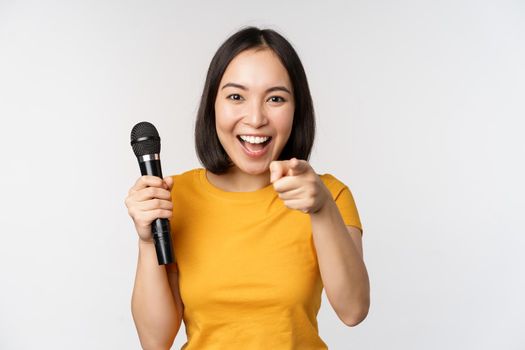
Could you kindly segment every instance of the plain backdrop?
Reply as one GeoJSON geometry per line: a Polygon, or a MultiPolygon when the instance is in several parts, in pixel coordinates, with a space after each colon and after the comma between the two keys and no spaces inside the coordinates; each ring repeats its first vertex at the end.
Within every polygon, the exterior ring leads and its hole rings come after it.
{"type": "MultiPolygon", "coordinates": [[[[330,173],[348,185],[354,195],[364,228],[365,260],[371,280],[371,307],[367,319],[356,327],[347,327],[339,320],[324,295],[318,318],[320,335],[331,349],[477,349],[525,349],[525,280],[525,191],[523,181],[525,177],[525,5],[523,1],[230,1],[0,1],[0,145],[1,149],[0,272],[0,349],[140,349],[130,307],[138,251],[137,236],[124,204],[126,193],[140,173],[128,140],[132,125],[145,119],[156,125],[162,138],[161,157],[165,176],[200,167],[194,148],[194,121],[209,62],[219,45],[230,35],[247,24],[276,29],[292,42],[304,63],[313,96],[318,126],[317,137],[310,163],[318,173],[330,173]]],[[[183,325],[172,349],[179,349],[187,339],[183,325]]]]}

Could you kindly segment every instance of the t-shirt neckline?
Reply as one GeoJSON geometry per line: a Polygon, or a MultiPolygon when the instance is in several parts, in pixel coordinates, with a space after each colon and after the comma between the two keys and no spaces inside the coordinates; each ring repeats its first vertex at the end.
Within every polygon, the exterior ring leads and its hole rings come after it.
{"type": "Polygon", "coordinates": [[[259,200],[271,194],[276,194],[272,183],[262,188],[255,191],[245,192],[236,192],[226,191],[217,187],[210,182],[206,175],[207,169],[205,168],[200,168],[198,174],[198,176],[201,183],[206,190],[214,194],[223,198],[237,200],[248,200],[252,199],[259,200]]]}

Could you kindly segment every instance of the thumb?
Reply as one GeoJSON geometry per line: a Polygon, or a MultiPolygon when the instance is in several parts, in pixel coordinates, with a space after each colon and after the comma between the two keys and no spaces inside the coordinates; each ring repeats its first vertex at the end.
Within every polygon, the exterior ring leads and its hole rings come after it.
{"type": "Polygon", "coordinates": [[[276,181],[283,176],[286,172],[284,161],[272,161],[270,164],[270,180],[272,183],[276,181]]]}
{"type": "Polygon", "coordinates": [[[171,176],[167,176],[162,179],[166,182],[167,186],[168,184],[168,189],[171,191],[173,184],[173,178],[171,176]]]}

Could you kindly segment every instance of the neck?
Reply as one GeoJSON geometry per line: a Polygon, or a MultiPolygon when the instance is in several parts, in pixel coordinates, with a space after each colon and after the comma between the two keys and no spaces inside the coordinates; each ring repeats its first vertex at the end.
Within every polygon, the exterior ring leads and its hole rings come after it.
{"type": "Polygon", "coordinates": [[[219,188],[225,191],[232,192],[252,192],[264,188],[270,184],[270,173],[269,169],[261,174],[254,175],[243,172],[236,166],[230,168],[227,173],[219,175],[207,171],[207,177],[210,183],[219,188]]]}

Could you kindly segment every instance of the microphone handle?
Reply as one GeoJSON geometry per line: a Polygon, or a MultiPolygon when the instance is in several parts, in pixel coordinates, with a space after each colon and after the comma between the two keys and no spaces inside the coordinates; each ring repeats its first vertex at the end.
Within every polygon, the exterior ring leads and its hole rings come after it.
{"type": "MultiPolygon", "coordinates": [[[[174,262],[174,256],[171,237],[169,220],[165,218],[156,218],[151,225],[158,263],[160,265],[170,264],[174,262]]],[[[160,160],[157,154],[156,157],[148,157],[146,158],[154,158],[141,161],[139,158],[139,164],[142,175],[148,175],[163,178],[160,160]]]]}

